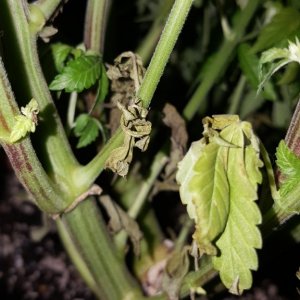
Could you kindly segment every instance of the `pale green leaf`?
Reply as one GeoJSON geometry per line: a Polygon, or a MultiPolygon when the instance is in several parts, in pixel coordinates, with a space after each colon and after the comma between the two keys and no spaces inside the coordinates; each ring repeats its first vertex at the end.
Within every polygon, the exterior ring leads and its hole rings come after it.
{"type": "Polygon", "coordinates": [[[51,45],[51,49],[55,67],[56,69],[59,73],[62,72],[63,69],[66,61],[73,48],[73,47],[70,46],[66,44],[60,43],[55,43],[51,45]]]}
{"type": "Polygon", "coordinates": [[[289,58],[290,53],[288,49],[284,48],[271,48],[271,49],[264,51],[261,56],[259,63],[262,64],[268,63],[278,59],[284,59],[289,58]]]}
{"type": "Polygon", "coordinates": [[[10,143],[14,143],[18,141],[24,137],[30,132],[35,132],[36,126],[38,121],[37,120],[37,115],[39,112],[38,104],[36,100],[34,98],[30,100],[30,101],[25,107],[21,107],[21,111],[22,115],[19,115],[15,116],[15,123],[10,134],[10,138],[9,139],[10,143]]]}
{"type": "Polygon", "coordinates": [[[293,38],[299,32],[300,26],[300,14],[298,10],[289,7],[280,10],[272,19],[270,23],[269,23],[262,29],[258,38],[252,49],[255,53],[272,47],[285,40],[293,38]]]}
{"type": "Polygon", "coordinates": [[[73,60],[69,61],[65,67],[63,68],[62,73],[57,75],[51,83],[49,87],[52,90],[64,90],[67,92],[74,92],[72,91],[80,92],[91,87],[99,79],[101,72],[101,61],[99,56],[91,55],[81,55],[73,60]]]}
{"type": "Polygon", "coordinates": [[[192,177],[194,176],[195,172],[193,167],[199,158],[202,153],[205,144],[203,140],[199,140],[201,141],[193,142],[192,144],[182,161],[178,165],[178,170],[176,175],[176,179],[180,186],[180,190],[179,190],[182,203],[187,205],[187,211],[190,218],[195,220],[197,219],[195,207],[192,200],[192,196],[189,187],[189,183],[192,177]]]}
{"type": "Polygon", "coordinates": [[[15,123],[11,132],[9,141],[12,143],[14,143],[18,141],[24,137],[30,132],[34,132],[35,130],[35,125],[32,120],[28,119],[27,117],[23,115],[18,115],[20,116],[16,116],[15,119],[16,123],[15,123]]]}
{"type": "Polygon", "coordinates": [[[86,146],[93,142],[98,136],[99,134],[99,130],[98,121],[94,118],[87,114],[80,114],[75,121],[75,124],[74,133],[76,137],[79,137],[79,142],[78,140],[77,148],[81,148],[86,146]]]}
{"type": "MultiPolygon", "coordinates": [[[[221,253],[218,257],[213,257],[213,266],[220,271],[220,276],[223,283],[232,293],[241,294],[244,289],[249,289],[252,284],[252,279],[251,270],[256,270],[258,267],[258,260],[255,248],[261,248],[262,242],[260,233],[256,225],[261,224],[261,214],[254,200],[257,200],[257,183],[261,182],[261,176],[258,169],[262,164],[258,157],[258,153],[250,145],[245,148],[230,148],[228,158],[228,168],[227,173],[230,189],[230,209],[225,230],[217,241],[216,244],[221,253]]],[[[235,144],[240,142],[242,132],[236,132],[232,137],[231,142],[235,144]]]]}
{"type": "Polygon", "coordinates": [[[261,222],[261,214],[256,204],[258,183],[262,182],[262,176],[259,169],[263,164],[259,158],[259,142],[253,132],[251,124],[247,122],[242,122],[236,117],[229,114],[204,118],[204,137],[201,141],[201,147],[196,154],[200,158],[196,161],[186,158],[185,169],[180,169],[181,175],[181,186],[181,190],[185,184],[185,191],[184,196],[189,195],[183,200],[193,212],[188,214],[194,217],[196,225],[196,230],[193,236],[200,250],[209,254],[216,255],[215,247],[219,248],[219,255],[213,257],[213,265],[219,270],[222,281],[231,292],[238,294],[251,287],[252,281],[251,270],[256,270],[258,266],[256,251],[262,244],[261,235],[257,227],[261,222]],[[188,169],[187,163],[191,169],[194,162],[193,172],[188,169]],[[190,171],[188,175],[184,176],[184,172],[190,171]]]}
{"type": "Polygon", "coordinates": [[[225,227],[229,209],[229,189],[225,167],[226,165],[227,148],[214,143],[210,143],[203,150],[203,152],[194,166],[194,170],[195,174],[192,178],[188,187],[192,196],[192,202],[195,208],[197,216],[196,221],[196,230],[193,236],[197,243],[201,254],[206,253],[211,255],[216,253],[216,249],[211,242],[223,231],[225,227]]]}
{"type": "Polygon", "coordinates": [[[284,176],[285,178],[283,183],[280,187],[280,192],[281,196],[285,196],[286,195],[299,183],[300,179],[300,159],[291,151],[283,140],[279,143],[279,145],[276,152],[276,158],[277,158],[276,162],[281,172],[284,176]]]}

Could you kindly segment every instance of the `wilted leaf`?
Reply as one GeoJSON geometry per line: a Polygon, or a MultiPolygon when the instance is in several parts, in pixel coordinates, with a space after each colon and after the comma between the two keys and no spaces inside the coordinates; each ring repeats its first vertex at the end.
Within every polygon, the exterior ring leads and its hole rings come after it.
{"type": "Polygon", "coordinates": [[[128,235],[133,245],[134,253],[138,256],[140,252],[140,242],[143,236],[143,235],[134,219],[130,218],[128,214],[124,211],[114,202],[113,202],[109,196],[103,196],[99,198],[101,203],[105,209],[110,218],[109,223],[109,227],[113,233],[116,233],[123,229],[128,235]]]}
{"type": "Polygon", "coordinates": [[[175,250],[167,262],[163,279],[163,289],[167,294],[169,300],[175,300],[179,299],[178,296],[181,286],[181,284],[185,276],[188,272],[189,268],[189,260],[188,253],[189,247],[186,247],[182,250],[175,250]]]}
{"type": "Polygon", "coordinates": [[[56,76],[49,86],[50,90],[64,90],[67,92],[74,92],[72,91],[80,92],[91,87],[97,81],[100,76],[101,72],[101,61],[99,56],[91,55],[81,55],[73,60],[69,61],[63,69],[61,73],[56,76]]]}

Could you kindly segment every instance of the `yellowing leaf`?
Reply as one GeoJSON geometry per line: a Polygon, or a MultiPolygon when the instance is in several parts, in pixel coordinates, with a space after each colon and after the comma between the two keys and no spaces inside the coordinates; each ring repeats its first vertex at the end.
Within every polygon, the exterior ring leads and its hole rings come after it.
{"type": "Polygon", "coordinates": [[[226,164],[227,149],[215,143],[211,143],[204,148],[202,154],[194,166],[194,171],[195,173],[190,182],[188,187],[192,195],[192,201],[195,208],[196,216],[196,230],[193,236],[197,243],[201,254],[206,253],[214,256],[217,253],[216,249],[211,243],[225,228],[229,207],[229,187],[225,168],[226,164]]]}
{"type": "Polygon", "coordinates": [[[193,236],[199,248],[200,252],[214,255],[213,260],[214,267],[220,271],[220,275],[223,283],[232,293],[239,294],[250,287],[252,283],[251,270],[257,270],[258,264],[256,249],[261,247],[261,236],[257,226],[261,221],[261,214],[255,202],[257,198],[257,185],[263,180],[259,168],[263,165],[259,157],[259,142],[253,132],[251,124],[247,122],[241,122],[237,116],[220,115],[220,116],[207,117],[203,120],[204,126],[204,138],[197,142],[200,146],[196,152],[189,150],[186,156],[179,165],[177,179],[180,184],[180,193],[183,203],[187,205],[189,216],[195,220],[196,228],[193,236]]]}
{"type": "Polygon", "coordinates": [[[18,141],[22,138],[26,136],[28,132],[35,132],[36,127],[37,123],[37,115],[39,111],[38,108],[38,104],[36,100],[35,99],[31,99],[31,100],[25,107],[21,107],[21,111],[22,115],[19,115],[15,117],[15,121],[16,121],[12,129],[9,140],[10,143],[14,143],[18,141]]]}

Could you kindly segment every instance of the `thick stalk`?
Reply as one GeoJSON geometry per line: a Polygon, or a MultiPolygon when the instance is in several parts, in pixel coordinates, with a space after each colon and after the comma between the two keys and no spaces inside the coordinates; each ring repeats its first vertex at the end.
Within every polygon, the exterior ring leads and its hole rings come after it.
{"type": "Polygon", "coordinates": [[[80,204],[78,208],[64,215],[61,220],[59,226],[63,226],[70,238],[64,240],[66,248],[70,251],[76,247],[76,251],[75,256],[80,255],[79,259],[81,263],[80,269],[81,273],[89,270],[89,273],[85,273],[84,277],[93,290],[97,289],[97,294],[100,299],[110,300],[123,299],[133,299],[140,300],[144,299],[138,286],[126,269],[123,261],[117,255],[117,251],[108,235],[105,223],[103,221],[95,202],[93,198],[89,198],[80,204]],[[69,243],[70,239],[73,242],[69,243]],[[96,282],[96,288],[94,285],[96,282]]]}
{"type": "Polygon", "coordinates": [[[15,116],[20,115],[21,113],[16,103],[0,57],[0,141],[20,181],[26,188],[40,208],[41,209],[49,214],[54,214],[63,210],[67,207],[68,203],[67,199],[63,199],[64,192],[54,185],[45,172],[38,159],[32,146],[29,138],[25,138],[20,141],[13,144],[9,143],[9,137],[13,127],[16,123],[15,116]]]}
{"type": "Polygon", "coordinates": [[[21,104],[27,103],[31,98],[35,98],[39,105],[41,121],[36,134],[37,138],[35,142],[39,146],[40,156],[43,161],[43,165],[58,183],[64,182],[71,184],[72,179],[70,175],[74,169],[78,164],[73,155],[66,138],[65,133],[57,113],[40,66],[37,52],[36,37],[31,31],[31,27],[26,15],[26,7],[24,8],[21,1],[9,0],[4,0],[0,2],[0,24],[1,28],[5,33],[4,38],[4,63],[8,71],[8,75],[18,102],[21,104]]]}
{"type": "Polygon", "coordinates": [[[163,29],[163,26],[170,10],[174,2],[174,0],[169,0],[165,1],[162,1],[159,6],[157,15],[154,20],[149,31],[136,51],[137,54],[141,57],[144,64],[146,64],[151,57],[152,54],[158,41],[160,36],[163,29]]]}
{"type": "Polygon", "coordinates": [[[190,121],[197,112],[199,108],[205,100],[207,95],[211,88],[215,85],[221,74],[223,74],[231,61],[237,45],[243,36],[244,33],[256,10],[261,3],[261,1],[257,0],[248,1],[247,5],[234,19],[235,21],[233,26],[232,33],[230,37],[226,38],[218,51],[215,55],[209,67],[203,76],[203,80],[195,91],[185,108],[183,112],[184,117],[190,121]]]}
{"type": "Polygon", "coordinates": [[[111,4],[111,0],[89,0],[87,6],[85,18],[84,43],[87,49],[91,50],[97,53],[101,54],[103,53],[106,28],[107,18],[111,4]]]}
{"type": "MultiPolygon", "coordinates": [[[[138,97],[142,100],[144,106],[148,107],[167,63],[176,41],[181,31],[193,1],[191,0],[176,0],[171,11],[160,39],[145,75],[138,93],[138,97]]],[[[103,169],[106,161],[112,150],[122,145],[123,139],[123,135],[121,130],[118,130],[111,139],[104,147],[102,151],[98,153],[94,159],[84,167],[80,168],[75,172],[78,183],[82,183],[88,186],[99,176],[103,169]]]]}

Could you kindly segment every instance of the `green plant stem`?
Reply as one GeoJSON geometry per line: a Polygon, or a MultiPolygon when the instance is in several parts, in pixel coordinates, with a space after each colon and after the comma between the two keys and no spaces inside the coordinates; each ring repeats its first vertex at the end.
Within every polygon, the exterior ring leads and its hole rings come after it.
{"type": "MultiPolygon", "coordinates": [[[[155,181],[161,172],[168,160],[168,157],[162,152],[158,152],[154,159],[152,165],[151,163],[151,168],[149,176],[144,180],[138,193],[134,201],[130,207],[127,213],[131,218],[136,219],[144,205],[151,190],[155,181]]],[[[119,249],[124,249],[128,235],[125,231],[121,231],[115,238],[116,244],[119,249]]]]}
{"type": "Polygon", "coordinates": [[[107,18],[111,4],[111,0],[89,0],[87,6],[85,18],[84,35],[84,43],[87,49],[91,50],[97,53],[101,54],[103,53],[104,43],[106,28],[107,18]]]}
{"type": "Polygon", "coordinates": [[[40,66],[37,50],[36,37],[30,30],[25,11],[21,1],[9,0],[0,1],[0,23],[1,27],[6,33],[3,38],[5,43],[4,56],[4,63],[8,72],[8,76],[19,104],[27,103],[31,98],[35,98],[39,105],[41,121],[34,136],[39,137],[35,141],[38,146],[36,150],[39,150],[39,156],[46,170],[58,184],[62,183],[68,186],[72,185],[72,172],[78,165],[78,164],[71,150],[61,123],[49,91],[40,66]]]}
{"type": "Polygon", "coordinates": [[[164,23],[172,6],[174,2],[174,0],[168,0],[166,1],[162,1],[158,10],[158,13],[149,31],[138,48],[137,47],[136,53],[141,57],[144,64],[146,64],[151,57],[152,54],[158,41],[162,31],[164,23]]]}
{"type": "Polygon", "coordinates": [[[161,36],[151,60],[148,68],[137,95],[142,101],[144,107],[148,107],[153,97],[155,91],[162,75],[178,37],[182,29],[188,14],[194,0],[176,0],[172,8],[161,36]]]}
{"type": "Polygon", "coordinates": [[[69,101],[69,102],[67,114],[67,122],[68,130],[71,130],[74,126],[74,120],[76,108],[77,101],[78,97],[78,93],[77,92],[73,92],[70,94],[69,101]]]}
{"type": "Polygon", "coordinates": [[[74,244],[77,251],[69,254],[76,256],[75,260],[80,262],[81,273],[85,273],[84,277],[91,286],[92,289],[96,289],[94,285],[96,282],[97,294],[100,299],[110,300],[123,299],[144,299],[138,286],[126,269],[121,257],[117,257],[117,252],[107,232],[106,226],[102,219],[94,199],[90,197],[81,203],[79,207],[64,215],[61,220],[59,227],[64,226],[64,234],[68,234],[69,238],[63,239],[69,252],[74,250],[74,244]],[[90,271],[86,274],[86,267],[90,271]]]}
{"type": "Polygon", "coordinates": [[[235,16],[234,20],[235,20],[230,38],[224,39],[223,43],[218,51],[214,56],[214,58],[205,72],[202,76],[203,80],[195,91],[184,110],[183,115],[187,120],[191,120],[197,112],[199,108],[202,104],[211,88],[213,87],[218,79],[225,71],[230,62],[234,55],[236,46],[240,41],[244,33],[256,10],[261,3],[261,1],[257,0],[248,1],[247,6],[235,16]]]}
{"type": "Polygon", "coordinates": [[[241,76],[235,89],[230,100],[230,106],[228,110],[228,114],[236,114],[238,111],[240,101],[243,94],[244,88],[245,88],[246,80],[245,76],[241,75],[241,76]]]}
{"type": "Polygon", "coordinates": [[[49,20],[54,13],[56,11],[60,4],[61,4],[66,0],[39,0],[35,2],[34,5],[38,6],[42,12],[46,20],[49,20]]]}
{"type": "MultiPolygon", "coordinates": [[[[191,0],[176,0],[173,6],[161,37],[141,85],[141,86],[138,92],[138,96],[142,101],[144,106],[148,107],[158,84],[173,48],[183,26],[188,13],[193,1],[191,0]]],[[[74,179],[88,187],[92,184],[102,171],[105,165],[106,160],[110,155],[111,151],[122,144],[123,140],[123,132],[119,129],[105,146],[102,151],[98,153],[92,161],[85,166],[76,170],[74,179]]]]}

